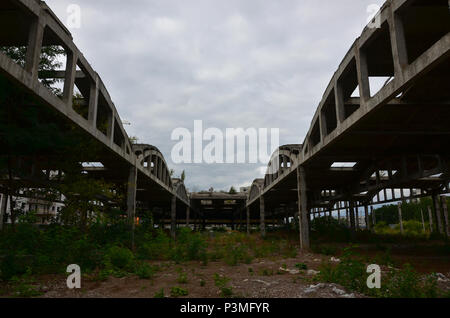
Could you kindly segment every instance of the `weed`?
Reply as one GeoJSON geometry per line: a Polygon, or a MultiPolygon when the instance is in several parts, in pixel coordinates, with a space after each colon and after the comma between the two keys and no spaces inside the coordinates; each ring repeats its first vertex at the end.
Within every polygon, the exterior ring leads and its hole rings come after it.
{"type": "Polygon", "coordinates": [[[227,276],[222,276],[216,273],[214,275],[215,286],[219,288],[221,293],[221,296],[225,298],[230,297],[233,295],[233,291],[231,286],[228,286],[229,282],[230,282],[230,278],[225,277],[227,276]]]}
{"type": "Polygon", "coordinates": [[[296,266],[295,267],[299,269],[300,270],[307,270],[308,267],[307,266],[305,263],[298,263],[294,265],[296,266]]]}
{"type": "Polygon", "coordinates": [[[170,293],[171,297],[177,298],[178,297],[186,296],[188,295],[188,291],[185,289],[178,287],[172,287],[170,293]]]}
{"type": "Polygon", "coordinates": [[[162,287],[158,292],[155,293],[154,298],[163,298],[165,297],[164,290],[162,287]]]}

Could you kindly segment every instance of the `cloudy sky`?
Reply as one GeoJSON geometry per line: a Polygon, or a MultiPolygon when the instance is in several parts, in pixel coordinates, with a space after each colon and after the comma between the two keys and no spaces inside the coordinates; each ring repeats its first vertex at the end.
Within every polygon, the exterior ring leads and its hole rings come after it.
{"type": "Polygon", "coordinates": [[[348,49],[367,23],[369,4],[382,5],[383,0],[142,0],[47,0],[46,2],[66,25],[69,20],[68,6],[75,3],[81,10],[81,28],[71,28],[75,43],[102,78],[122,118],[132,124],[125,127],[130,136],[137,136],[140,142],[155,145],[162,151],[170,167],[175,170],[176,177],[185,169],[187,186],[194,191],[213,187],[218,190],[247,185],[264,174],[265,164],[174,164],[171,160],[171,150],[177,142],[171,140],[172,131],[181,126],[193,132],[194,120],[203,120],[203,128],[216,127],[224,131],[228,128],[280,128],[280,144],[302,143],[310,125],[312,117],[329,81],[348,49]]]}

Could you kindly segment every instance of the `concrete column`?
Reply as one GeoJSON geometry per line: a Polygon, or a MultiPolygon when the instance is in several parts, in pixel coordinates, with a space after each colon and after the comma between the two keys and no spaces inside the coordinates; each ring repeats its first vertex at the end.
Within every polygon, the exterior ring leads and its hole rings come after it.
{"type": "Polygon", "coordinates": [[[264,237],[265,237],[266,233],[265,224],[265,202],[264,197],[262,194],[260,197],[260,226],[261,236],[264,237]]]}
{"type": "Polygon", "coordinates": [[[326,117],[321,111],[319,115],[320,132],[320,136],[322,137],[320,139],[322,142],[327,135],[327,126],[326,117]]]}
{"type": "Polygon", "coordinates": [[[111,112],[108,112],[108,121],[107,134],[108,140],[112,143],[113,143],[114,137],[115,118],[114,114],[111,109],[111,112]]]}
{"type": "Polygon", "coordinates": [[[433,233],[433,225],[432,210],[430,206],[428,206],[428,211],[429,221],[430,229],[430,233],[433,233]]]}
{"type": "Polygon", "coordinates": [[[348,227],[350,227],[349,211],[349,210],[348,206],[347,208],[346,206],[346,222],[348,227]]]}
{"type": "Polygon", "coordinates": [[[444,226],[445,232],[447,237],[450,237],[450,232],[448,214],[448,208],[446,198],[445,196],[441,196],[441,201],[443,210],[444,220],[444,226]]]}
{"type": "Polygon", "coordinates": [[[307,250],[310,248],[309,229],[308,213],[307,200],[307,191],[305,170],[300,164],[297,168],[297,179],[298,199],[299,221],[300,242],[300,246],[301,250],[307,250]]]}
{"type": "Polygon", "coordinates": [[[91,126],[96,127],[97,127],[97,123],[98,103],[99,90],[98,87],[98,77],[95,83],[91,83],[89,100],[88,121],[91,126]]]}
{"type": "Polygon", "coordinates": [[[3,230],[4,217],[6,214],[8,199],[8,195],[6,194],[2,194],[1,198],[0,215],[0,231],[3,230]]]}
{"type": "Polygon", "coordinates": [[[424,220],[423,209],[421,209],[421,217],[423,229],[424,234],[426,232],[424,220]]]}
{"type": "Polygon", "coordinates": [[[369,218],[368,208],[367,204],[364,206],[365,220],[366,229],[370,231],[371,229],[369,218]]]}
{"type": "Polygon", "coordinates": [[[391,10],[390,15],[388,19],[392,52],[394,64],[395,74],[396,78],[402,77],[403,72],[402,71],[403,68],[408,65],[408,58],[406,42],[403,24],[400,17],[393,10],[391,5],[388,10],[391,10]]]}
{"type": "Polygon", "coordinates": [[[234,230],[235,230],[234,214],[234,211],[232,211],[231,214],[231,229],[234,230]]]}
{"type": "Polygon", "coordinates": [[[350,224],[350,228],[352,235],[353,236],[354,236],[356,228],[355,225],[355,210],[354,203],[353,201],[349,201],[349,206],[350,224]]]}
{"type": "Polygon", "coordinates": [[[246,231],[247,229],[247,234],[250,234],[250,208],[248,207],[246,207],[246,222],[247,226],[246,231]]]}
{"type": "Polygon", "coordinates": [[[357,207],[353,210],[355,210],[355,226],[356,230],[359,230],[359,208],[357,207]]]}
{"type": "Polygon", "coordinates": [[[361,105],[365,103],[370,97],[370,90],[369,75],[366,54],[364,51],[360,51],[357,47],[355,47],[356,53],[357,76],[359,85],[360,97],[360,101],[361,105]]]}
{"type": "Polygon", "coordinates": [[[345,113],[344,94],[342,86],[339,82],[339,80],[336,80],[335,85],[335,90],[334,88],[335,95],[336,111],[337,121],[338,125],[345,120],[345,113]]]}
{"type": "Polygon", "coordinates": [[[128,182],[127,189],[127,211],[128,221],[131,227],[132,245],[132,249],[134,249],[134,239],[135,223],[136,201],[137,174],[137,168],[135,165],[130,167],[128,182]]]}
{"type": "Polygon", "coordinates": [[[375,227],[376,223],[376,216],[375,212],[373,208],[373,206],[371,206],[371,207],[370,211],[371,209],[372,223],[373,227],[375,227]]]}
{"type": "Polygon", "coordinates": [[[67,52],[67,62],[66,66],[63,93],[63,102],[72,110],[73,91],[74,91],[76,72],[77,63],[78,57],[75,52],[67,52]]]}
{"type": "Polygon", "coordinates": [[[173,239],[175,239],[176,233],[176,197],[177,196],[173,195],[171,201],[171,235],[173,239]]]}
{"type": "Polygon", "coordinates": [[[402,216],[402,203],[398,203],[398,215],[399,219],[400,231],[403,236],[404,233],[403,223],[402,216]]]}
{"type": "Polygon", "coordinates": [[[28,45],[26,55],[25,66],[25,70],[30,73],[31,73],[33,81],[38,80],[38,75],[40,60],[40,55],[42,47],[42,43],[44,32],[44,25],[40,22],[42,22],[39,18],[35,18],[30,29],[28,37],[28,45]]]}
{"type": "Polygon", "coordinates": [[[444,234],[441,216],[440,208],[440,204],[437,193],[436,195],[435,193],[432,197],[434,208],[437,225],[437,228],[440,234],[444,234]]]}
{"type": "Polygon", "coordinates": [[[186,208],[186,224],[189,228],[190,222],[190,208],[188,205],[186,208]]]}

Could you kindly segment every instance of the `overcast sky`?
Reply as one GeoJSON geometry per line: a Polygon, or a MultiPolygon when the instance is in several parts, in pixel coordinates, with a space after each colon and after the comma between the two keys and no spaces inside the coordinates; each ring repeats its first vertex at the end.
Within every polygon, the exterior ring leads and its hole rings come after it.
{"type": "Polygon", "coordinates": [[[128,0],[46,0],[48,4],[66,26],[68,17],[67,9],[70,4],[77,4],[81,9],[81,29],[70,29],[76,44],[103,80],[123,120],[129,121],[132,125],[124,127],[130,136],[138,136],[139,142],[155,145],[162,151],[170,167],[176,171],[175,176],[186,170],[186,185],[193,191],[212,187],[218,190],[250,185],[253,179],[264,176],[265,164],[197,164],[174,165],[171,161],[171,151],[176,142],[171,140],[171,132],[179,126],[193,131],[194,120],[203,120],[204,127],[231,128],[280,128],[280,144],[303,143],[313,115],[330,79],[353,42],[361,33],[369,15],[366,8],[371,4],[383,4],[382,0],[128,0]]]}

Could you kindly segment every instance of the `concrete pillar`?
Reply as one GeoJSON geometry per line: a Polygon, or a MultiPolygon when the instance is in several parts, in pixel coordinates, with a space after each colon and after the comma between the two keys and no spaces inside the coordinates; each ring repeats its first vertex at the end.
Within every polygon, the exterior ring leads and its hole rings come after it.
{"type": "Polygon", "coordinates": [[[399,219],[400,231],[403,236],[404,233],[403,223],[402,216],[402,203],[399,202],[398,205],[398,215],[399,219]]]}
{"type": "Polygon", "coordinates": [[[298,199],[299,221],[300,242],[300,246],[301,250],[307,250],[310,248],[309,229],[308,213],[307,200],[307,191],[305,170],[300,164],[297,168],[297,179],[298,199]]]}
{"type": "Polygon", "coordinates": [[[359,209],[357,206],[355,209],[355,226],[356,230],[359,230],[359,209]]]}
{"type": "Polygon", "coordinates": [[[360,95],[360,101],[363,105],[370,97],[370,89],[369,76],[367,59],[365,51],[360,51],[356,46],[355,48],[356,52],[355,57],[356,55],[357,75],[359,85],[360,95]]]}
{"type": "Polygon", "coordinates": [[[370,209],[371,210],[372,222],[373,227],[375,227],[376,223],[376,214],[372,205],[370,209]]]}
{"type": "Polygon", "coordinates": [[[337,121],[338,125],[345,120],[345,107],[344,94],[342,86],[342,84],[340,84],[338,78],[335,83],[335,97],[336,111],[337,121]]]}
{"type": "Polygon", "coordinates": [[[250,233],[250,208],[248,207],[246,207],[246,229],[248,236],[250,233]]]}
{"type": "Polygon", "coordinates": [[[346,223],[349,228],[350,226],[349,213],[349,209],[347,205],[346,208],[346,223]]]}
{"type": "Polygon", "coordinates": [[[177,196],[173,195],[171,201],[171,233],[172,239],[175,239],[176,235],[176,197],[177,196]]]}
{"type": "Polygon", "coordinates": [[[432,210],[430,206],[428,206],[428,213],[429,219],[430,233],[433,233],[433,225],[432,210]]]}
{"type": "Polygon", "coordinates": [[[365,221],[366,229],[370,231],[371,229],[369,218],[368,207],[367,203],[364,207],[365,219],[365,221]]]}
{"type": "Polygon", "coordinates": [[[78,57],[76,53],[68,51],[67,54],[67,61],[66,65],[64,85],[63,92],[63,102],[71,109],[73,105],[72,103],[73,97],[73,93],[75,84],[76,70],[78,57]]]}
{"type": "Polygon", "coordinates": [[[265,224],[265,202],[264,197],[262,194],[260,197],[260,229],[262,237],[265,237],[266,233],[265,224]]]}
{"type": "Polygon", "coordinates": [[[113,143],[114,133],[115,121],[115,117],[113,112],[111,109],[111,112],[108,112],[108,120],[107,134],[108,140],[112,143],[113,143]]]}
{"type": "Polygon", "coordinates": [[[8,198],[8,195],[6,194],[2,194],[1,198],[0,215],[0,231],[3,230],[4,217],[6,214],[8,198]]]}
{"type": "Polygon", "coordinates": [[[38,75],[40,60],[40,55],[42,47],[42,43],[44,32],[44,25],[40,23],[42,22],[38,17],[33,20],[29,33],[28,38],[28,45],[26,55],[25,66],[25,70],[30,73],[31,73],[33,81],[38,79],[38,75]]]}
{"type": "Polygon", "coordinates": [[[447,237],[450,237],[450,230],[449,225],[448,212],[447,199],[445,196],[441,196],[441,201],[443,210],[444,220],[444,226],[445,232],[447,237]]]}
{"type": "Polygon", "coordinates": [[[354,203],[353,201],[349,201],[349,208],[350,224],[350,228],[353,238],[355,233],[356,228],[355,219],[355,210],[354,203]]]}
{"type": "Polygon", "coordinates": [[[231,214],[231,229],[234,230],[235,230],[234,214],[234,211],[232,211],[231,214]]]}
{"type": "Polygon", "coordinates": [[[186,208],[186,224],[189,228],[190,222],[190,208],[188,205],[186,208]]]}
{"type": "Polygon", "coordinates": [[[127,189],[127,211],[128,221],[131,227],[131,237],[132,237],[131,241],[132,249],[134,249],[134,239],[135,223],[136,201],[137,174],[137,169],[136,165],[130,167],[128,182],[127,189]]]}
{"type": "Polygon", "coordinates": [[[395,77],[397,78],[401,77],[403,73],[402,70],[404,67],[408,65],[408,57],[407,50],[406,41],[403,24],[401,20],[401,17],[392,10],[392,6],[390,6],[389,9],[391,11],[388,19],[392,52],[394,64],[395,73],[395,77]]]}
{"type": "Polygon", "coordinates": [[[437,226],[437,228],[440,234],[442,235],[444,234],[441,216],[440,205],[440,204],[437,193],[436,195],[435,193],[432,197],[434,208],[437,226]]]}
{"type": "Polygon", "coordinates": [[[423,229],[424,234],[426,231],[425,226],[423,213],[423,209],[421,209],[421,217],[423,229]]]}
{"type": "Polygon", "coordinates": [[[91,126],[96,127],[97,127],[97,123],[98,103],[99,90],[98,87],[98,78],[95,83],[91,83],[89,100],[88,121],[91,126]]]}

